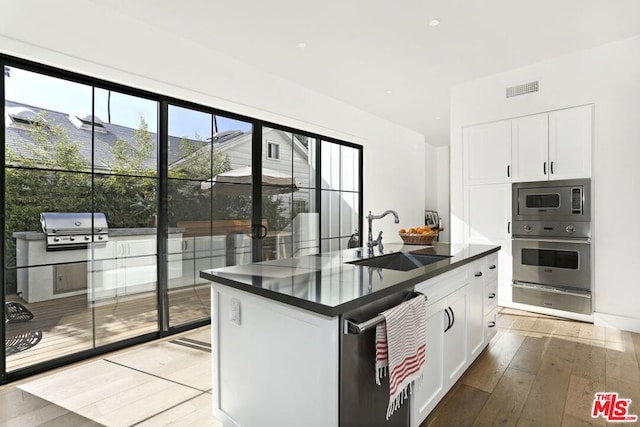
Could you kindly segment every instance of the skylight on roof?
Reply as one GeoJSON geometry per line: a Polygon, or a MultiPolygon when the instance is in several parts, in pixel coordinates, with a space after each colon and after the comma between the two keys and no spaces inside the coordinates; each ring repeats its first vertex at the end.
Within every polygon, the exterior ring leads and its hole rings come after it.
{"type": "Polygon", "coordinates": [[[28,108],[24,107],[14,107],[12,108],[7,108],[7,114],[11,120],[11,124],[27,126],[31,126],[35,124],[43,125],[46,124],[43,114],[37,114],[32,110],[28,108]]]}
{"type": "Polygon", "coordinates": [[[79,115],[69,114],[68,119],[73,123],[76,128],[90,131],[93,130],[100,133],[107,133],[107,130],[105,126],[103,121],[97,117],[89,114],[85,115],[79,115]]]}

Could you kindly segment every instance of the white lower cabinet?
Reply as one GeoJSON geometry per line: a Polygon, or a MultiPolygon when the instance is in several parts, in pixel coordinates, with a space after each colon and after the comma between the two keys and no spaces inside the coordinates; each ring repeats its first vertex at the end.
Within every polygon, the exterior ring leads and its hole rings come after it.
{"type": "Polygon", "coordinates": [[[447,308],[447,300],[442,300],[427,307],[426,334],[426,338],[425,365],[423,373],[423,379],[421,385],[414,389],[412,406],[412,425],[418,425],[413,420],[423,420],[437,404],[445,393],[444,374],[444,330],[447,326],[447,322],[445,314],[445,308],[447,308]]]}
{"type": "Polygon", "coordinates": [[[468,343],[467,337],[469,328],[469,295],[470,285],[468,284],[451,294],[447,299],[447,307],[445,310],[446,321],[450,322],[448,326],[444,331],[444,346],[445,364],[444,368],[445,378],[445,384],[453,383],[461,376],[465,369],[469,358],[468,343]]]}
{"type": "Polygon", "coordinates": [[[422,383],[414,391],[412,395],[411,427],[419,426],[485,347],[495,332],[495,317],[497,312],[498,254],[494,253],[488,256],[445,274],[416,285],[415,290],[427,296],[426,349],[426,357],[422,383]]]}
{"type": "Polygon", "coordinates": [[[470,267],[471,279],[471,283],[469,286],[469,303],[468,334],[469,351],[471,356],[474,357],[478,355],[484,347],[485,342],[484,319],[484,297],[485,293],[484,286],[484,273],[483,268],[486,263],[474,264],[470,267]]]}

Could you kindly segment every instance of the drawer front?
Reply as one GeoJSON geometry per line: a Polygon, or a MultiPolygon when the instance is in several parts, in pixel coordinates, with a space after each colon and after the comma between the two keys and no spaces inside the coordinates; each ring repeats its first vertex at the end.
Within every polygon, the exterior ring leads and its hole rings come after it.
{"type": "Polygon", "coordinates": [[[485,342],[488,342],[497,332],[497,308],[495,308],[484,317],[485,322],[485,342]]]}
{"type": "Polygon", "coordinates": [[[485,278],[485,282],[489,282],[495,280],[497,280],[498,276],[498,253],[494,253],[486,257],[485,272],[486,270],[485,278]]]}
{"type": "Polygon", "coordinates": [[[485,285],[485,300],[484,298],[485,304],[485,314],[490,312],[497,307],[498,295],[498,284],[497,280],[493,280],[495,281],[490,282],[485,285]]]}

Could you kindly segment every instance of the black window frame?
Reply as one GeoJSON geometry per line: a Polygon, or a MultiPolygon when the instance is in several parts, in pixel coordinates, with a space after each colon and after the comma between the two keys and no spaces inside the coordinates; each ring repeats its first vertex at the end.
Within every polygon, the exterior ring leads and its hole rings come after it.
{"type": "MultiPolygon", "coordinates": [[[[158,167],[157,176],[158,184],[157,205],[158,223],[156,228],[157,244],[157,262],[158,330],[153,332],[53,359],[8,372],[6,368],[5,345],[5,327],[0,328],[0,341],[2,346],[0,356],[0,385],[115,350],[128,347],[210,324],[210,318],[173,327],[169,327],[168,316],[167,285],[167,238],[164,234],[168,223],[168,206],[167,193],[168,185],[167,152],[168,126],[168,106],[171,105],[198,110],[250,123],[253,129],[252,146],[252,166],[254,171],[262,169],[262,130],[267,127],[316,139],[315,150],[316,171],[315,182],[316,193],[315,200],[319,215],[322,215],[321,186],[322,140],[359,150],[358,193],[358,228],[362,231],[363,215],[363,174],[364,150],[362,145],[320,134],[220,109],[210,105],[205,105],[167,95],[113,82],[100,78],[66,70],[10,55],[0,53],[0,63],[2,67],[17,68],[51,77],[91,86],[93,91],[100,89],[113,91],[158,102],[159,108],[157,134],[158,142],[158,167]]],[[[0,98],[2,102],[0,117],[0,142],[3,151],[0,157],[1,180],[0,197],[0,228],[5,231],[5,124],[5,72],[0,83],[0,98]]],[[[260,224],[262,188],[260,174],[254,174],[252,224],[260,224]]],[[[0,281],[2,288],[0,295],[0,304],[4,310],[6,299],[6,291],[4,257],[3,250],[3,266],[0,270],[0,281]]],[[[322,251],[322,220],[318,225],[319,246],[317,250],[322,251]]],[[[254,239],[254,262],[258,256],[259,239],[254,239]]],[[[278,146],[278,158],[269,160],[280,160],[280,151],[278,146]]]]}

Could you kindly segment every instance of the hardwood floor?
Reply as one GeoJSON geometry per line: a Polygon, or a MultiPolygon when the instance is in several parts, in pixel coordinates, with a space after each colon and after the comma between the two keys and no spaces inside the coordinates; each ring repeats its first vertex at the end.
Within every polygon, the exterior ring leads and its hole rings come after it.
{"type": "MultiPolygon", "coordinates": [[[[489,345],[420,427],[448,426],[572,426],[607,425],[604,419],[590,417],[595,392],[618,392],[621,398],[631,399],[630,414],[640,415],[640,335],[622,331],[519,311],[503,309],[498,317],[498,332],[489,345]]],[[[142,345],[0,387],[0,426],[130,426],[147,425],[222,426],[219,421],[212,417],[210,328],[206,327],[176,336],[142,345]]]]}
{"type": "Polygon", "coordinates": [[[621,398],[632,399],[629,414],[640,415],[640,334],[600,327],[589,324],[502,308],[498,318],[499,331],[489,345],[423,423],[420,427],[453,426],[574,426],[607,425],[603,417],[591,418],[591,411],[596,392],[617,392],[621,398]]]}

